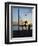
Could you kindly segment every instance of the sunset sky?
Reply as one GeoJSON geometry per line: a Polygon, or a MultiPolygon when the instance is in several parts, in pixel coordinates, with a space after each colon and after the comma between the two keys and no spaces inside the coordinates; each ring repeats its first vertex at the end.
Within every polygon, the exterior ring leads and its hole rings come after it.
{"type": "MultiPolygon", "coordinates": [[[[28,21],[32,22],[32,8],[19,8],[19,21],[20,21],[23,20],[21,21],[30,20],[28,21]]],[[[18,22],[18,8],[13,8],[12,6],[12,21],[14,22],[18,22]]]]}

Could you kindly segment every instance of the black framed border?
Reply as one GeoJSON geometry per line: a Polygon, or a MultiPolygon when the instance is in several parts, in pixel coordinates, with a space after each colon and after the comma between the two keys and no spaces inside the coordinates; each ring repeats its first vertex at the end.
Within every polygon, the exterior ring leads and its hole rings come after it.
{"type": "Polygon", "coordinates": [[[28,3],[24,3],[16,2],[5,2],[5,44],[11,44],[22,43],[28,43],[31,42],[29,43],[33,42],[37,42],[37,4],[28,3]],[[22,5],[30,5],[31,7],[31,5],[36,7],[36,13],[35,11],[36,15],[36,20],[35,24],[36,22],[36,28],[35,26],[36,30],[36,36],[35,40],[28,41],[24,41],[16,42],[10,42],[9,39],[10,41],[9,36],[9,5],[11,4],[22,5]]]}

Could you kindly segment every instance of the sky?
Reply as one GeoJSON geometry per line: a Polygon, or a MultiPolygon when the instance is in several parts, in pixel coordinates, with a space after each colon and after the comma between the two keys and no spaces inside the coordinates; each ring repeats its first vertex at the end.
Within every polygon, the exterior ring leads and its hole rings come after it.
{"type": "MultiPolygon", "coordinates": [[[[24,7],[26,8],[19,8],[19,20],[25,21],[26,20],[32,20],[32,8],[28,8],[24,7]]],[[[16,7],[13,8],[13,6],[11,10],[12,14],[11,13],[12,17],[12,21],[14,22],[17,22],[18,20],[18,7],[14,8],[16,7]]]]}

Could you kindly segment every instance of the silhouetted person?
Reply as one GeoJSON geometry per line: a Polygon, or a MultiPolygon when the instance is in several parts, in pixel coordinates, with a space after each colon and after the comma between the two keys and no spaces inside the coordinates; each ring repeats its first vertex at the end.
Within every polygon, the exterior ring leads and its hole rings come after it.
{"type": "Polygon", "coordinates": [[[30,23],[28,26],[28,31],[30,31],[30,23]]]}
{"type": "Polygon", "coordinates": [[[25,28],[27,27],[27,23],[29,22],[25,21],[25,26],[24,24],[25,28]]]}
{"type": "Polygon", "coordinates": [[[29,24],[28,27],[28,31],[32,30],[30,29],[32,26],[32,24],[29,24]]]}

